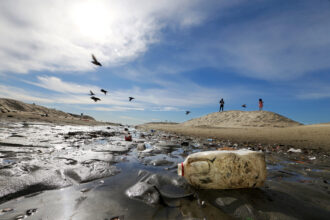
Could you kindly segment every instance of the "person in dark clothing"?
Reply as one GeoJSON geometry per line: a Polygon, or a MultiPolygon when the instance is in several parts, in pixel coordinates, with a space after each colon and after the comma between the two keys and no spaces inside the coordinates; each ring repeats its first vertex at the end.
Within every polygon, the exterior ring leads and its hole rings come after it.
{"type": "Polygon", "coordinates": [[[259,111],[262,111],[263,107],[263,103],[264,103],[262,99],[260,97],[259,102],[259,111]]]}
{"type": "Polygon", "coordinates": [[[220,107],[219,112],[224,110],[224,101],[222,97],[220,101],[219,104],[220,102],[220,107]]]}

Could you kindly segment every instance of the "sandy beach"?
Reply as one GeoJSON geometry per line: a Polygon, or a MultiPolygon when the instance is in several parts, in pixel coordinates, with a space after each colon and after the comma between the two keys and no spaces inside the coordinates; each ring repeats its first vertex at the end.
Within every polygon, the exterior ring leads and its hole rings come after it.
{"type": "Polygon", "coordinates": [[[238,111],[234,111],[230,112],[218,112],[180,124],[154,123],[149,123],[137,126],[140,128],[148,130],[149,129],[154,129],[184,135],[198,137],[219,139],[224,141],[229,140],[235,142],[249,144],[258,144],[281,145],[290,146],[296,148],[319,149],[330,151],[330,123],[307,125],[303,125],[283,117],[274,118],[275,114],[267,112],[261,112],[258,118],[251,119],[251,116],[255,116],[255,112],[243,112],[245,116],[237,117],[238,111]]]}

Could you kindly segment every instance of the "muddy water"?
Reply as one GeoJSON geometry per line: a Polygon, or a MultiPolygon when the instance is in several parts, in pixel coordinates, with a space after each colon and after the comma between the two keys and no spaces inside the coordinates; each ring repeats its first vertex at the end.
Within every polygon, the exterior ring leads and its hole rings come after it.
{"type": "Polygon", "coordinates": [[[50,124],[34,124],[20,123],[14,124],[0,123],[0,219],[111,219],[116,217],[128,219],[328,219],[330,215],[330,165],[329,155],[323,152],[305,151],[290,154],[285,146],[249,146],[220,141],[180,137],[155,131],[138,131],[132,128],[125,132],[125,127],[111,127],[57,126],[50,124]],[[268,176],[265,186],[257,189],[219,190],[196,190],[180,182],[176,173],[176,164],[183,161],[190,153],[221,148],[230,146],[236,148],[250,147],[256,150],[263,150],[266,156],[268,176]],[[138,186],[149,187],[151,181],[157,188],[152,187],[137,196],[128,196],[127,191],[140,192],[138,186]],[[129,132],[133,135],[133,142],[125,142],[124,137],[129,132]],[[145,148],[137,150],[137,144],[144,144],[145,148]]]}

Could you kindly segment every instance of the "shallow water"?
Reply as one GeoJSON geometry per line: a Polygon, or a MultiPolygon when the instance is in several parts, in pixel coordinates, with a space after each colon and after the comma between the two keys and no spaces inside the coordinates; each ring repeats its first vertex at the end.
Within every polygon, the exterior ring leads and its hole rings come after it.
{"type": "MultiPolygon", "coordinates": [[[[219,190],[196,190],[195,196],[176,199],[168,203],[149,205],[138,199],[131,199],[125,194],[126,190],[140,181],[139,171],[144,170],[170,178],[176,176],[176,164],[183,161],[186,156],[193,152],[214,150],[225,145],[221,142],[177,136],[160,132],[143,132],[128,128],[133,137],[133,142],[123,142],[125,134],[124,127],[88,126],[56,126],[44,123],[32,124],[11,124],[1,123],[0,128],[0,178],[2,203],[0,205],[0,219],[15,219],[19,216],[29,219],[110,219],[117,216],[122,216],[126,219],[267,219],[275,218],[282,219],[327,219],[330,215],[329,166],[329,156],[322,153],[314,153],[317,159],[311,160],[299,153],[273,152],[266,152],[268,176],[265,186],[259,189],[219,190]],[[136,149],[137,143],[146,143],[146,148],[143,152],[136,149]]],[[[165,184],[160,189],[174,195],[183,193],[182,189],[165,184]]]]}

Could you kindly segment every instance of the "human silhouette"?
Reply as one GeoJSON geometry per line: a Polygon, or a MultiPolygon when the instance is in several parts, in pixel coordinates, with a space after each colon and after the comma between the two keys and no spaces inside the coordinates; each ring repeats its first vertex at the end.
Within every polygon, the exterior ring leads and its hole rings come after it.
{"type": "Polygon", "coordinates": [[[262,111],[263,107],[263,103],[264,103],[262,99],[260,97],[259,102],[259,111],[262,111]]]}
{"type": "Polygon", "coordinates": [[[220,101],[219,104],[220,102],[220,107],[219,112],[224,110],[224,101],[222,97],[220,101]]]}

